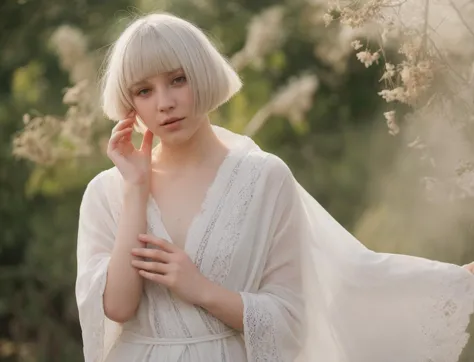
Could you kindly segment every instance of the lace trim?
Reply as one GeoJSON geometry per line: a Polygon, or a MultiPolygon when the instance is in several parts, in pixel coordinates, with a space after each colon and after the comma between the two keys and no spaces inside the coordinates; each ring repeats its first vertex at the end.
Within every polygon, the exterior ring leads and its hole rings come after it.
{"type": "MultiPolygon", "coordinates": [[[[239,239],[240,235],[239,231],[244,221],[249,206],[252,200],[256,184],[261,174],[262,166],[261,162],[253,164],[250,172],[250,176],[245,176],[247,181],[239,191],[237,202],[232,208],[232,214],[225,227],[223,235],[218,244],[217,255],[213,261],[210,274],[207,276],[210,280],[222,284],[229,273],[235,246],[239,239]]],[[[235,167],[225,191],[219,202],[218,208],[214,214],[213,219],[206,231],[205,242],[200,244],[200,260],[202,261],[210,234],[222,210],[239,171],[243,160],[241,160],[235,167]]],[[[218,333],[225,329],[224,324],[219,320],[210,314],[198,307],[197,309],[207,329],[211,333],[218,333]]]]}
{"type": "Polygon", "coordinates": [[[183,318],[181,314],[178,306],[175,300],[171,295],[170,298],[170,299],[178,321],[182,331],[187,338],[191,338],[193,336],[192,335],[183,318]]]}
{"type": "MultiPolygon", "coordinates": [[[[149,305],[152,311],[153,309],[152,318],[152,327],[157,337],[163,337],[162,330],[163,327],[161,321],[161,317],[157,309],[157,306],[167,299],[161,287],[153,284],[154,285],[150,285],[150,291],[148,296],[149,300],[149,305]]],[[[156,231],[156,227],[154,223],[149,221],[151,218],[148,214],[147,217],[148,222],[147,227],[147,232],[153,235],[157,235],[156,231]]],[[[147,215],[149,209],[152,206],[149,199],[148,201],[147,215]]],[[[167,331],[170,331],[169,327],[167,331]]]]}
{"type": "Polygon", "coordinates": [[[221,343],[221,361],[223,362],[227,362],[227,360],[225,348],[225,343],[221,343]]]}
{"type": "MultiPolygon", "coordinates": [[[[152,330],[158,338],[159,337],[164,336],[166,332],[163,330],[166,326],[159,317],[158,313],[150,313],[149,310],[156,310],[160,306],[161,308],[161,301],[166,300],[166,296],[164,291],[162,287],[158,286],[150,281],[146,280],[144,283],[144,293],[143,297],[147,298],[148,305],[148,309],[146,317],[149,321],[152,330]]],[[[148,334],[144,330],[141,322],[142,318],[137,320],[137,324],[140,330],[141,330],[140,334],[144,335],[148,334]]]]}
{"type": "Polygon", "coordinates": [[[221,332],[221,331],[216,328],[219,324],[223,324],[219,320],[212,315],[205,311],[204,309],[196,307],[197,310],[201,318],[206,326],[206,328],[210,334],[215,334],[221,332]],[[210,322],[212,321],[213,323],[210,322]]]}
{"type": "Polygon", "coordinates": [[[242,157],[236,165],[232,171],[230,179],[227,184],[223,195],[220,199],[218,205],[211,218],[211,220],[207,226],[205,233],[199,245],[197,252],[196,251],[195,264],[199,270],[201,267],[205,252],[211,235],[217,221],[225,204],[226,198],[230,191],[234,183],[239,171],[241,165],[243,161],[242,157]]]}
{"type": "Polygon", "coordinates": [[[155,320],[159,319],[162,323],[163,329],[165,329],[166,333],[163,337],[181,337],[183,334],[179,335],[175,326],[176,324],[176,318],[174,317],[176,312],[171,302],[171,297],[169,293],[166,289],[160,287],[161,292],[162,290],[161,296],[155,296],[162,299],[161,305],[157,301],[153,306],[155,320]],[[160,306],[160,310],[158,310],[159,304],[160,306]]]}
{"type": "Polygon", "coordinates": [[[244,302],[244,330],[245,342],[249,357],[249,361],[258,362],[264,361],[273,362],[284,362],[281,357],[276,338],[276,325],[272,314],[269,310],[268,306],[258,300],[259,295],[253,295],[249,293],[241,292],[241,295],[244,302]]]}
{"type": "MultiPolygon", "coordinates": [[[[232,188],[239,173],[244,158],[242,157],[234,167],[231,174],[230,178],[227,182],[226,187],[220,199],[217,207],[212,216],[211,220],[207,226],[203,237],[196,254],[196,259],[195,263],[199,269],[201,269],[203,258],[212,232],[223,209],[229,193],[232,188]]],[[[207,330],[211,333],[218,333],[225,330],[224,324],[218,319],[201,308],[195,307],[204,323],[207,330]]]]}
{"type": "Polygon", "coordinates": [[[425,316],[425,321],[421,326],[421,332],[429,342],[426,349],[427,355],[423,358],[429,362],[448,361],[453,362],[457,362],[470,337],[469,333],[466,331],[470,322],[470,317],[474,310],[474,294],[473,283],[471,279],[473,275],[466,275],[456,281],[449,279],[449,284],[444,283],[436,288],[442,294],[434,296],[423,308],[425,316]],[[456,299],[463,301],[462,303],[456,302],[456,299]],[[449,296],[446,291],[449,291],[449,296]]]}
{"type": "Polygon", "coordinates": [[[217,255],[214,259],[209,275],[209,279],[221,285],[226,279],[229,273],[234,253],[235,247],[240,237],[240,231],[244,222],[249,206],[253,200],[256,184],[261,174],[266,158],[261,162],[253,164],[248,178],[249,182],[242,187],[239,192],[237,202],[232,208],[232,213],[229,220],[225,226],[223,234],[218,244],[218,248],[217,255]]]}
{"type": "MultiPolygon", "coordinates": [[[[208,224],[201,242],[200,243],[196,255],[195,265],[200,269],[210,237],[223,208],[225,204],[226,197],[229,193],[239,172],[243,159],[242,157],[238,162],[233,169],[229,180],[217,207],[212,216],[211,220],[208,224]]],[[[218,320],[199,308],[197,309],[206,326],[207,330],[211,333],[219,332],[218,324],[223,324],[218,320]],[[214,319],[212,324],[210,319],[214,319]],[[212,327],[214,323],[216,328],[212,327]]],[[[190,338],[191,334],[186,325],[175,300],[168,293],[168,299],[177,318],[177,320],[185,336],[190,338]]],[[[155,331],[162,316],[156,308],[157,300],[155,293],[152,294],[155,301],[151,303],[154,315],[155,331]]],[[[148,219],[148,231],[156,235],[156,225],[149,216],[148,219]]],[[[207,208],[206,202],[208,198],[206,195],[200,215],[204,213],[207,208]]],[[[147,206],[156,212],[156,206],[150,199],[147,206]]],[[[216,177],[219,177],[219,171],[216,177]]],[[[219,183],[217,179],[215,183],[219,183]]],[[[201,215],[196,218],[203,217],[201,215]]]]}
{"type": "MultiPolygon", "coordinates": [[[[238,174],[241,163],[242,164],[243,158],[241,158],[233,169],[231,175],[230,180],[227,182],[225,190],[216,209],[213,214],[211,220],[207,225],[203,238],[198,247],[195,264],[200,269],[210,237],[223,208],[225,204],[225,199],[233,185],[238,174]]],[[[167,293],[169,302],[180,326],[185,336],[190,338],[191,334],[185,323],[183,317],[180,312],[179,307],[176,302],[169,293],[167,293]]],[[[163,315],[159,313],[156,306],[157,302],[157,298],[156,293],[151,293],[153,296],[154,301],[150,303],[153,310],[154,318],[154,325],[155,331],[159,326],[159,321],[163,315]]],[[[198,309],[199,313],[204,321],[209,332],[216,333],[220,328],[213,328],[209,316],[203,311],[198,309]]],[[[147,224],[148,231],[156,235],[157,227],[152,218],[149,215],[147,224]]],[[[198,216],[193,220],[200,219],[207,208],[207,203],[209,199],[208,195],[205,196],[202,208],[198,216]]],[[[151,200],[149,198],[148,203],[147,211],[153,210],[151,211],[160,212],[156,208],[156,204],[151,200]]],[[[220,169],[215,177],[222,177],[222,169],[220,169]]],[[[222,165],[225,166],[224,162],[233,154],[229,153],[222,165]]],[[[219,183],[219,180],[215,180],[211,188],[215,185],[219,183]]],[[[216,322],[221,323],[216,318],[216,322]]],[[[190,229],[195,226],[191,225],[190,229]]]]}
{"type": "MultiPolygon", "coordinates": [[[[176,302],[170,294],[160,286],[152,286],[150,294],[150,305],[153,312],[153,327],[157,336],[160,337],[165,337],[159,331],[166,327],[167,332],[167,336],[175,337],[176,333],[170,326],[170,323],[162,323],[164,318],[168,318],[171,312],[176,315],[176,319],[178,322],[184,335],[189,338],[191,337],[191,333],[184,320],[180,312],[179,307],[176,302]],[[168,313],[161,313],[158,309],[158,305],[163,306],[167,301],[168,307],[168,313]]],[[[147,228],[153,235],[157,235],[156,224],[149,220],[153,220],[149,215],[147,228]]],[[[155,204],[149,199],[147,205],[157,212],[159,212],[154,208],[155,204]]]]}

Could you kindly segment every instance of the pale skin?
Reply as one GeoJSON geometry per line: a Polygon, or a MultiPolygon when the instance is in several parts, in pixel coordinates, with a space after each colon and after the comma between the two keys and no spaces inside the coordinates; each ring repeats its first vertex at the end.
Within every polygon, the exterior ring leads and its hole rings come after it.
{"type": "Polygon", "coordinates": [[[183,72],[180,68],[173,72],[160,74],[144,80],[130,88],[134,109],[126,118],[114,127],[109,143],[108,155],[122,174],[125,184],[124,204],[108,271],[104,299],[104,310],[109,319],[123,323],[135,316],[141,298],[144,278],[164,286],[186,302],[202,307],[224,323],[239,331],[243,331],[243,302],[239,293],[227,289],[210,281],[196,267],[185,251],[186,232],[193,217],[198,211],[206,190],[213,177],[218,166],[228,151],[213,132],[207,115],[193,115],[194,96],[183,72]],[[165,226],[174,241],[160,239],[146,234],[146,204],[150,193],[159,204],[165,226]],[[140,149],[136,149],[131,141],[133,123],[138,114],[148,128],[144,135],[140,149]],[[162,125],[173,116],[181,119],[178,127],[170,128],[162,125]],[[160,145],[153,150],[152,145],[154,135],[160,138],[160,145]],[[192,199],[184,190],[193,190],[192,195],[199,195],[192,199]],[[160,250],[147,248],[147,244],[157,246],[160,250]]]}

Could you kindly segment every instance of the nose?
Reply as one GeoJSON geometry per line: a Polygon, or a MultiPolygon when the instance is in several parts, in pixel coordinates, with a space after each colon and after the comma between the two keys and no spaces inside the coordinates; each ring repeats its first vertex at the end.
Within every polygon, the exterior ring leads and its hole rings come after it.
{"type": "Polygon", "coordinates": [[[159,112],[163,113],[167,113],[174,109],[175,107],[175,101],[173,97],[172,96],[171,92],[163,87],[158,91],[156,96],[157,98],[157,108],[159,112]]]}

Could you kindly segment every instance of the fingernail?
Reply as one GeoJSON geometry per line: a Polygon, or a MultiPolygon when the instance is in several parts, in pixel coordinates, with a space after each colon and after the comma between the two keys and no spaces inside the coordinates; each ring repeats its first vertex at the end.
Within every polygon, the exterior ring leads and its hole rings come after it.
{"type": "Polygon", "coordinates": [[[147,236],[147,234],[139,234],[139,237],[142,238],[146,238],[147,236]]]}

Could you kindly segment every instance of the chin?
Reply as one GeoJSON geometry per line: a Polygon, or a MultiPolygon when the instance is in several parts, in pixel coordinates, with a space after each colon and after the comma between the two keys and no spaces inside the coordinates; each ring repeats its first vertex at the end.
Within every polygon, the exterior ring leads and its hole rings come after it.
{"type": "Polygon", "coordinates": [[[160,142],[170,147],[174,147],[179,146],[186,143],[195,135],[197,130],[194,130],[187,127],[178,130],[174,132],[160,132],[162,135],[158,138],[160,138],[160,142]]]}

